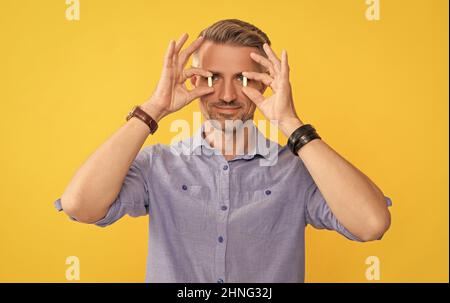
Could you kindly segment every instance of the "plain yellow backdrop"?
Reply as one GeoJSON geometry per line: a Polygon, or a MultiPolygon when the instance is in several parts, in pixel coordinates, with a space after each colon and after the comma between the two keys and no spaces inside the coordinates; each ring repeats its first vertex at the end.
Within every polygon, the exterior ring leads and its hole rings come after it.
{"type": "MultiPolygon", "coordinates": [[[[73,222],[53,208],[53,201],[60,196],[76,170],[90,154],[124,123],[124,118],[133,105],[141,103],[151,94],[159,77],[164,52],[169,41],[186,32],[191,35],[189,42],[205,27],[220,19],[239,18],[261,27],[270,37],[277,52],[288,49],[296,108],[303,121],[313,124],[327,143],[366,174],[393,200],[391,228],[381,241],[363,244],[352,242],[333,232],[307,229],[306,282],[365,282],[366,257],[377,256],[380,260],[381,282],[448,282],[449,257],[448,134],[448,0],[381,0],[380,20],[371,22],[365,18],[366,0],[190,1],[144,1],[81,0],[80,21],[69,21],[65,19],[66,0],[1,0],[0,5],[0,97],[1,103],[0,282],[64,282],[67,256],[78,256],[81,264],[81,282],[144,282],[148,234],[148,217],[135,218],[125,217],[106,229],[73,222]]],[[[156,135],[149,138],[145,144],[169,143],[174,134],[169,131],[171,120],[182,118],[190,120],[199,105],[195,102],[163,120],[156,135]]],[[[286,138],[280,136],[280,143],[285,144],[286,138]]]]}

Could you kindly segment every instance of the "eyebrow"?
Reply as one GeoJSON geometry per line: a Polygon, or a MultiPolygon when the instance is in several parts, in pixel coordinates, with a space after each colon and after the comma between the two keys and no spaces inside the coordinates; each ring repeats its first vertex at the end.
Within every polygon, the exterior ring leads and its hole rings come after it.
{"type": "MultiPolygon", "coordinates": [[[[211,70],[210,70],[206,69],[214,75],[218,75],[223,76],[223,73],[217,71],[211,70]]],[[[238,73],[233,74],[233,76],[242,75],[242,72],[238,72],[238,73]]]]}

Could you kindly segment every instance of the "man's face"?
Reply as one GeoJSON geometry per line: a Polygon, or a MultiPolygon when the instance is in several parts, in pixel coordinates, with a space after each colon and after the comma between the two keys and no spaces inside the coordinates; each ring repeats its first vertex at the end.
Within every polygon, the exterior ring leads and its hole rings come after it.
{"type": "MultiPolygon", "coordinates": [[[[203,115],[207,120],[215,120],[220,122],[221,129],[224,129],[225,120],[240,120],[244,122],[249,119],[253,119],[254,112],[256,108],[255,104],[242,92],[242,71],[250,71],[261,72],[261,68],[250,56],[250,52],[259,52],[258,48],[250,47],[235,46],[226,44],[217,44],[206,40],[198,50],[198,57],[199,67],[213,73],[213,81],[214,92],[200,98],[200,108],[203,115]]],[[[196,76],[190,79],[194,86],[208,86],[208,79],[200,76],[196,76]]],[[[248,86],[258,89],[262,94],[266,88],[264,84],[260,82],[252,82],[248,79],[248,86]]]]}

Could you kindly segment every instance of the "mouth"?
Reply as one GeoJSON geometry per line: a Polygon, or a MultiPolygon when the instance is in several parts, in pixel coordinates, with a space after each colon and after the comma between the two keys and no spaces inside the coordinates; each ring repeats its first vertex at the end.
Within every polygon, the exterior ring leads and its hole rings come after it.
{"type": "Polygon", "coordinates": [[[219,111],[221,112],[228,113],[233,113],[240,109],[240,107],[225,107],[215,106],[217,105],[213,106],[219,111]]]}

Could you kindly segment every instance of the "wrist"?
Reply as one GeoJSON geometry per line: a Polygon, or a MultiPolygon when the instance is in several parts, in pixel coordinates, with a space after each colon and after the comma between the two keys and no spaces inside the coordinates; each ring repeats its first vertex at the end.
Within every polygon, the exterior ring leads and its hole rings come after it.
{"type": "Polygon", "coordinates": [[[321,138],[317,133],[314,127],[310,124],[306,124],[298,128],[289,136],[287,144],[289,148],[294,155],[299,156],[299,150],[301,149],[310,142],[316,139],[321,139],[321,138]]]}
{"type": "Polygon", "coordinates": [[[159,108],[149,101],[145,102],[140,107],[149,115],[150,115],[158,124],[160,120],[168,114],[163,110],[159,108]]]}
{"type": "Polygon", "coordinates": [[[279,127],[280,129],[287,138],[291,137],[290,136],[295,130],[304,125],[304,123],[297,117],[292,117],[294,118],[284,119],[281,122],[280,120],[279,127]]]}

